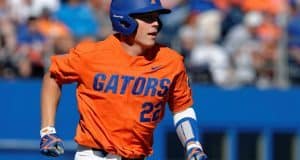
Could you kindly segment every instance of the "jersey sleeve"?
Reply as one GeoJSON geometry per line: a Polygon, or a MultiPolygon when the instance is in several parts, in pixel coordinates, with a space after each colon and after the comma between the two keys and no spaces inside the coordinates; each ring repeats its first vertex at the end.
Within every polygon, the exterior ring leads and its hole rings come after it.
{"type": "Polygon", "coordinates": [[[177,75],[175,77],[172,83],[169,94],[169,99],[168,101],[170,109],[173,113],[179,112],[193,105],[193,102],[191,90],[189,83],[188,77],[186,71],[183,61],[183,58],[181,58],[180,62],[179,62],[177,75]]]}
{"type": "Polygon", "coordinates": [[[86,40],[81,42],[69,51],[67,54],[54,56],[51,57],[51,65],[49,70],[50,70],[51,75],[55,77],[56,80],[59,84],[66,83],[78,82],[80,79],[80,75],[84,72],[85,66],[84,61],[89,53],[91,53],[95,51],[96,47],[96,43],[92,41],[86,40]]]}
{"type": "Polygon", "coordinates": [[[71,49],[69,52],[69,53],[61,55],[56,55],[51,57],[51,64],[49,70],[51,74],[59,84],[76,82],[79,80],[79,76],[80,70],[79,72],[80,64],[80,57],[78,53],[77,54],[76,49],[71,49]]]}

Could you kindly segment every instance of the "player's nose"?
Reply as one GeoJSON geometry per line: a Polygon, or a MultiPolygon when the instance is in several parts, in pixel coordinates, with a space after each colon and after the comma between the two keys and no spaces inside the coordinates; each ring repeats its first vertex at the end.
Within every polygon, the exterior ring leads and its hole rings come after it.
{"type": "Polygon", "coordinates": [[[151,25],[156,28],[160,27],[159,26],[159,20],[158,19],[154,21],[153,21],[151,25]]]}

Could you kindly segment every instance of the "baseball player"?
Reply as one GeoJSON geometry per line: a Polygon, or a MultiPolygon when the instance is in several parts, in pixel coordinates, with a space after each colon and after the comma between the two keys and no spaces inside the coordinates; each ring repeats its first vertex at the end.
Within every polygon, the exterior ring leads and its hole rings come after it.
{"type": "Polygon", "coordinates": [[[156,38],[162,26],[159,15],[170,13],[169,9],[163,8],[159,0],[111,0],[110,16],[113,28],[116,32],[102,41],[96,42],[82,42],[70,50],[68,54],[51,57],[51,65],[43,80],[41,95],[41,113],[42,121],[40,133],[41,137],[40,150],[42,154],[55,157],[63,154],[64,150],[62,141],[58,136],[55,129],[55,120],[56,110],[61,93],[61,86],[66,83],[77,82],[76,95],[80,117],[76,132],[75,141],[79,145],[74,160],[141,160],[152,154],[153,132],[157,125],[163,118],[165,107],[167,102],[173,114],[177,134],[185,149],[187,160],[206,160],[207,158],[199,141],[199,133],[191,95],[191,90],[188,84],[188,80],[182,57],[175,51],[165,46],[156,43],[156,38]]]}

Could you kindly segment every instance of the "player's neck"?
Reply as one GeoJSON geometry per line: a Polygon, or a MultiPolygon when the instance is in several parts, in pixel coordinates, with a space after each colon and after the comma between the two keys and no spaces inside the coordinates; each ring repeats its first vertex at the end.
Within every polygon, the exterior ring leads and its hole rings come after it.
{"type": "Polygon", "coordinates": [[[128,54],[132,56],[138,56],[143,54],[144,50],[142,47],[136,44],[129,44],[125,42],[121,42],[122,47],[123,47],[128,54]]]}
{"type": "Polygon", "coordinates": [[[119,37],[118,37],[120,41],[122,46],[127,53],[131,56],[138,56],[144,54],[147,49],[146,47],[142,47],[144,46],[140,44],[136,42],[135,43],[134,37],[126,36],[121,36],[119,37]]]}

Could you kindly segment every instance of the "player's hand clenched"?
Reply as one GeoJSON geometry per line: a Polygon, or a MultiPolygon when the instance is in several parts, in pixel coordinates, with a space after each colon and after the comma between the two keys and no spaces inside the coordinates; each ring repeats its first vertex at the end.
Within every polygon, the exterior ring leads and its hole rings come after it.
{"type": "Polygon", "coordinates": [[[62,140],[55,134],[50,134],[42,137],[40,144],[40,152],[45,155],[48,156],[56,157],[64,153],[64,148],[62,140]]]}
{"type": "Polygon", "coordinates": [[[57,135],[55,129],[52,127],[46,127],[41,130],[41,131],[40,152],[44,155],[49,156],[56,157],[64,153],[64,149],[63,142],[57,135]]]}
{"type": "Polygon", "coordinates": [[[194,148],[189,149],[187,152],[187,160],[208,160],[208,158],[206,154],[199,148],[194,147],[194,148]]]}

